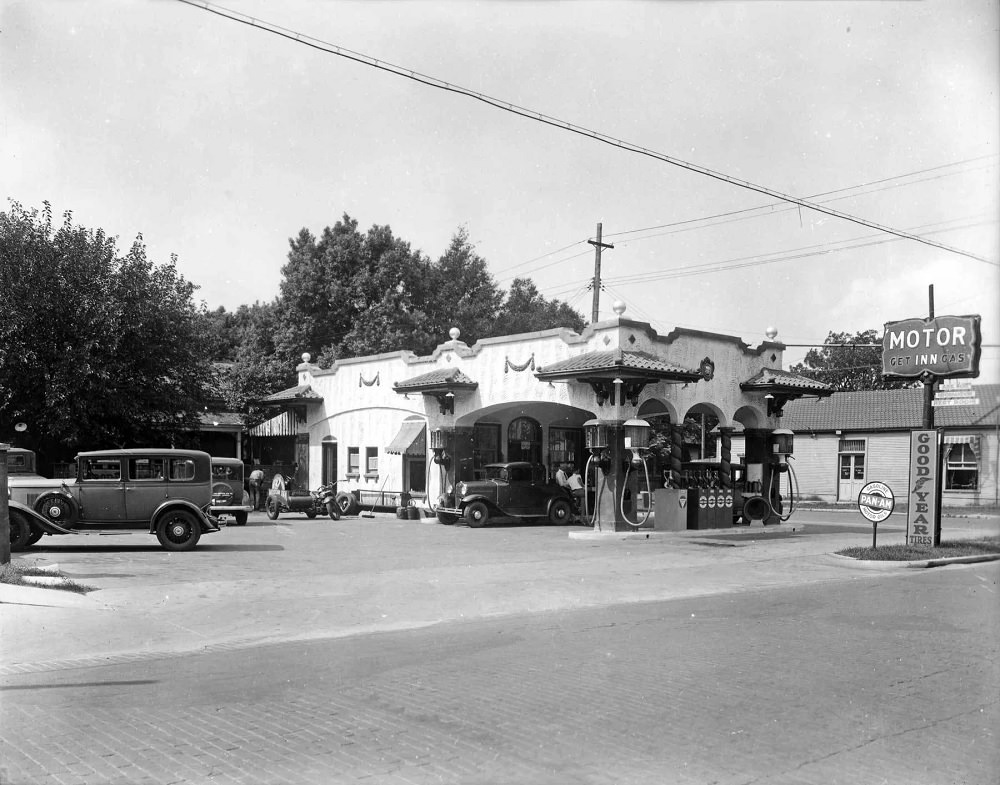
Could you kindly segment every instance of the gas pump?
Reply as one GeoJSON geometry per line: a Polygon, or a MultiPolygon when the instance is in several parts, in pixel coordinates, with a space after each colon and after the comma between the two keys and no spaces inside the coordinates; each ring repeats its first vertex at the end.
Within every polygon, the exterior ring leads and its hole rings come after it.
{"type": "Polygon", "coordinates": [[[793,514],[796,491],[797,479],[789,462],[793,452],[794,433],[787,429],[777,429],[772,432],[770,442],[772,470],[769,479],[769,490],[767,497],[773,514],[777,515],[782,522],[787,521],[793,514]],[[789,476],[788,487],[789,507],[787,515],[782,515],[780,488],[780,475],[787,472],[789,476]]]}
{"type": "Polygon", "coordinates": [[[592,515],[589,510],[589,497],[590,489],[589,484],[591,464],[603,472],[607,471],[611,465],[609,449],[609,441],[610,437],[608,424],[596,419],[592,419],[584,423],[585,447],[590,453],[584,470],[584,487],[583,502],[584,519],[593,524],[596,520],[599,508],[598,488],[594,488],[595,498],[595,508],[592,515]]]}
{"type": "Polygon", "coordinates": [[[748,457],[745,489],[746,499],[743,506],[743,517],[748,520],[763,521],[775,517],[784,522],[790,518],[794,509],[795,497],[797,493],[797,478],[789,462],[793,452],[794,433],[787,429],[776,429],[766,437],[766,454],[761,462],[751,462],[748,457]],[[788,514],[783,514],[780,476],[786,472],[789,476],[788,489],[789,505],[788,514]]]}
{"type": "Polygon", "coordinates": [[[647,489],[652,490],[647,461],[651,428],[650,424],[645,420],[634,418],[626,421],[623,426],[625,449],[630,451],[632,456],[627,466],[620,496],[620,510],[622,517],[629,525],[637,528],[643,526],[649,519],[651,513],[652,505],[647,505],[643,520],[634,522],[629,519],[625,509],[625,496],[631,471],[642,465],[644,469],[647,489]]]}
{"type": "Polygon", "coordinates": [[[453,491],[446,487],[448,468],[451,464],[452,460],[447,451],[447,434],[442,428],[436,428],[430,432],[430,446],[433,453],[432,462],[427,465],[427,475],[425,488],[427,489],[427,503],[430,510],[436,513],[436,506],[431,502],[432,497],[430,481],[432,465],[437,465],[439,469],[439,490],[444,494],[449,494],[453,491]]]}

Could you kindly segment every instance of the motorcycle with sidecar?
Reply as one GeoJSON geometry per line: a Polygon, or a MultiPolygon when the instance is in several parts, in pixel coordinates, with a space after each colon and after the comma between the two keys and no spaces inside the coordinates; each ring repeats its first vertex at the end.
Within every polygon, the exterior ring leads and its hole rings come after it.
{"type": "Polygon", "coordinates": [[[302,513],[312,520],[319,515],[328,515],[331,520],[339,520],[341,516],[341,508],[337,503],[335,485],[322,485],[316,490],[297,488],[292,478],[279,474],[273,479],[265,505],[265,512],[269,519],[276,520],[281,513],[302,513]]]}

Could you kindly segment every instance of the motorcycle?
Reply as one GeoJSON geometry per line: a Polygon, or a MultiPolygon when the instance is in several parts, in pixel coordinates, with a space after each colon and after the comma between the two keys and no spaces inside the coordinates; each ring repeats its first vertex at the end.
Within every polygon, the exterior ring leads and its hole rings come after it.
{"type": "Polygon", "coordinates": [[[320,485],[316,490],[296,489],[290,477],[283,477],[278,481],[279,474],[269,490],[265,508],[268,519],[276,520],[282,512],[301,512],[311,519],[321,515],[328,515],[331,520],[341,520],[341,509],[337,502],[335,484],[320,485]]]}

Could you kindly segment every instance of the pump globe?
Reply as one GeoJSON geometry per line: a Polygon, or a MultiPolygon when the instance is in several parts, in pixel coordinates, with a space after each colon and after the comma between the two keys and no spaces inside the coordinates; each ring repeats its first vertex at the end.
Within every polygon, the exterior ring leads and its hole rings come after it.
{"type": "Polygon", "coordinates": [[[774,340],[778,334],[778,330],[773,326],[768,326],[765,331],[766,337],[770,340],[774,340]]]}

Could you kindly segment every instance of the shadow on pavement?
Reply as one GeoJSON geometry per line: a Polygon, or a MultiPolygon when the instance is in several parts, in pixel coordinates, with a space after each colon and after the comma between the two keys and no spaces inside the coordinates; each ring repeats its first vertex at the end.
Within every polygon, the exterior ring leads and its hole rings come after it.
{"type": "MultiPolygon", "coordinates": [[[[60,545],[48,546],[36,545],[18,554],[20,556],[30,556],[34,554],[87,553],[113,553],[117,552],[170,554],[158,545],[132,546],[124,545],[120,546],[68,545],[60,545]]],[[[256,552],[279,551],[285,550],[284,546],[271,544],[200,544],[194,550],[185,552],[176,552],[178,556],[195,556],[199,553],[206,552],[256,552]]]]}

